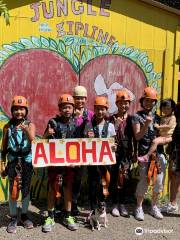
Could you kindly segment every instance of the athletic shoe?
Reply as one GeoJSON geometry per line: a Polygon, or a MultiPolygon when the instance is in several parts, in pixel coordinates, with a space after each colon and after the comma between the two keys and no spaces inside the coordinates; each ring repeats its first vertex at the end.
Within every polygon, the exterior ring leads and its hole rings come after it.
{"type": "Polygon", "coordinates": [[[163,206],[160,208],[161,212],[168,213],[173,213],[178,211],[178,207],[177,202],[174,206],[172,203],[168,203],[167,205],[163,206]]]}
{"type": "Polygon", "coordinates": [[[42,227],[42,231],[44,232],[48,232],[52,231],[52,228],[55,224],[54,218],[48,217],[45,221],[44,225],[42,227]]]}
{"type": "Polygon", "coordinates": [[[126,209],[124,204],[120,204],[119,208],[120,214],[121,216],[126,217],[130,217],[128,212],[127,209],[126,209]]]}
{"type": "Polygon", "coordinates": [[[120,215],[120,214],[119,210],[118,205],[113,205],[112,212],[111,212],[114,217],[119,217],[120,215]]]}
{"type": "Polygon", "coordinates": [[[74,231],[78,229],[78,226],[75,222],[75,218],[71,216],[67,217],[64,217],[63,222],[63,223],[69,230],[74,231]]]}
{"type": "Polygon", "coordinates": [[[152,207],[150,214],[155,218],[160,220],[163,219],[163,215],[162,215],[160,210],[156,205],[152,207]]]}
{"type": "Polygon", "coordinates": [[[144,213],[142,207],[137,207],[135,211],[135,219],[139,221],[143,221],[144,219],[144,213]]]}
{"type": "Polygon", "coordinates": [[[15,217],[11,218],[10,222],[7,227],[7,232],[10,233],[16,233],[17,227],[17,219],[18,218],[15,217]]]}

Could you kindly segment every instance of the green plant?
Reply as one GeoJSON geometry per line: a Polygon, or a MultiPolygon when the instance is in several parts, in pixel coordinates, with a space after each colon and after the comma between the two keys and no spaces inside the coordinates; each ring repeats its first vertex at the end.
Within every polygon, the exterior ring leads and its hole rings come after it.
{"type": "Polygon", "coordinates": [[[0,16],[3,16],[5,19],[7,25],[10,25],[9,16],[9,14],[6,4],[2,2],[4,1],[0,0],[0,16]]]}

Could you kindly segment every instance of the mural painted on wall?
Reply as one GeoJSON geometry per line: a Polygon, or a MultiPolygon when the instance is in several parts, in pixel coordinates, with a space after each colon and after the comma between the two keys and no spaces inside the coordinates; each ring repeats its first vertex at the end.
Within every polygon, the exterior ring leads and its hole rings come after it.
{"type": "MultiPolygon", "coordinates": [[[[114,113],[117,109],[115,103],[115,99],[116,91],[125,87],[129,92],[133,100],[131,108],[131,112],[136,111],[139,104],[136,100],[140,98],[144,87],[148,85],[154,87],[160,92],[159,81],[161,78],[161,73],[154,72],[154,66],[147,54],[134,46],[127,46],[118,42],[116,38],[96,25],[91,26],[87,23],[83,23],[78,21],[64,21],[56,24],[56,36],[52,37],[43,36],[48,32],[50,33],[54,31],[48,22],[48,20],[55,17],[68,16],[67,0],[62,5],[61,1],[46,1],[42,2],[34,3],[27,7],[32,10],[32,17],[29,24],[39,23],[37,31],[39,36],[32,36],[30,32],[28,37],[20,36],[18,41],[14,41],[12,36],[12,42],[3,42],[0,48],[0,88],[4,92],[0,96],[0,133],[2,136],[2,128],[11,115],[10,110],[11,101],[14,95],[22,95],[28,98],[30,105],[30,118],[36,125],[38,136],[42,135],[46,126],[48,119],[57,114],[57,101],[60,94],[65,93],[72,93],[73,88],[78,84],[83,85],[88,89],[88,107],[92,110],[94,95],[107,95],[110,102],[110,107],[109,112],[114,113]]],[[[108,18],[111,14],[105,8],[109,1],[101,0],[101,6],[98,12],[92,9],[91,1],[87,1],[87,15],[108,18]]],[[[77,7],[77,1],[71,1],[71,11],[75,15],[85,14],[85,8],[82,4],[77,7]]],[[[32,194],[41,191],[42,181],[44,174],[41,176],[37,175],[33,185],[32,194]]],[[[6,182],[0,180],[0,186],[3,191],[5,198],[7,198],[7,186],[6,182]]]]}

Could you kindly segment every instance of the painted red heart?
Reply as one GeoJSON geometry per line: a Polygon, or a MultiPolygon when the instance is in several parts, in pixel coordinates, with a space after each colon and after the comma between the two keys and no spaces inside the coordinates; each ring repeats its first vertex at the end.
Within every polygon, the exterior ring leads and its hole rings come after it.
{"type": "MultiPolygon", "coordinates": [[[[1,66],[0,75],[0,88],[2,92],[0,96],[0,104],[3,109],[9,116],[11,115],[10,110],[11,102],[14,95],[23,95],[29,100],[30,106],[30,119],[35,123],[38,135],[42,135],[46,126],[48,119],[57,114],[58,110],[57,103],[59,95],[63,93],[72,93],[73,88],[78,84],[78,80],[80,79],[80,84],[85,86],[88,90],[88,107],[92,109],[94,96],[96,95],[94,87],[94,82],[99,74],[104,78],[108,90],[115,81],[126,87],[135,94],[136,98],[140,97],[143,89],[146,84],[144,74],[137,65],[128,59],[126,58],[115,55],[108,55],[99,57],[91,61],[84,66],[80,74],[80,77],[76,74],[71,65],[65,58],[49,50],[37,50],[29,50],[18,53],[12,56],[1,66]]],[[[138,106],[138,100],[133,105],[133,109],[136,110],[138,106]]]]}

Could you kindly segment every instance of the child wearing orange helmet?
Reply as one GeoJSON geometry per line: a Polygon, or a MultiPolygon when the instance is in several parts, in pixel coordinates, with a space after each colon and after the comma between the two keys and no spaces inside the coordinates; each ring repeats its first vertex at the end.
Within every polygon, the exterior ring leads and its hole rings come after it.
{"type": "Polygon", "coordinates": [[[22,96],[14,96],[11,107],[12,118],[10,120],[4,127],[3,132],[2,144],[1,163],[4,167],[7,157],[8,162],[6,167],[2,169],[1,176],[3,177],[8,176],[9,180],[9,205],[11,220],[7,227],[7,233],[16,233],[18,219],[17,205],[17,201],[19,197],[19,193],[21,190],[22,198],[22,206],[21,221],[25,228],[29,229],[33,228],[33,223],[29,219],[27,215],[28,208],[29,204],[30,194],[30,188],[31,178],[33,173],[32,160],[31,147],[31,143],[35,137],[35,128],[34,124],[27,120],[28,110],[28,103],[26,98],[22,96]]]}
{"type": "MultiPolygon", "coordinates": [[[[78,225],[75,223],[75,219],[71,216],[72,200],[72,186],[74,175],[74,168],[68,167],[48,167],[49,192],[48,193],[48,216],[42,228],[42,232],[50,232],[55,223],[54,218],[54,212],[55,202],[57,198],[60,198],[61,194],[57,188],[56,181],[60,181],[60,177],[64,180],[62,185],[64,193],[64,210],[65,208],[63,223],[67,228],[73,231],[78,229],[78,225]]],[[[69,94],[62,94],[59,99],[58,106],[60,115],[53,118],[49,120],[44,136],[46,138],[53,138],[58,139],[69,138],[73,138],[77,137],[77,127],[75,123],[73,118],[74,108],[74,101],[73,97],[69,94]]],[[[59,189],[62,186],[58,186],[59,189]]]]}
{"type": "MultiPolygon", "coordinates": [[[[115,137],[116,133],[115,130],[114,125],[107,120],[107,111],[109,106],[107,98],[103,96],[98,96],[95,98],[94,105],[94,116],[91,122],[87,124],[88,126],[85,131],[85,137],[105,138],[110,137],[115,137]]],[[[90,207],[94,214],[94,211],[98,202],[103,202],[109,194],[108,188],[109,184],[110,178],[108,167],[109,166],[88,166],[88,171],[89,193],[90,207]]]]}
{"type": "MultiPolygon", "coordinates": [[[[155,114],[153,110],[157,102],[157,92],[154,88],[150,87],[145,87],[143,95],[140,100],[142,109],[135,114],[132,119],[132,123],[135,140],[137,141],[138,145],[138,156],[142,156],[146,154],[149,150],[153,141],[156,136],[156,131],[154,127],[155,124],[160,124],[160,117],[155,114]]],[[[163,219],[163,215],[162,215],[160,210],[157,205],[158,201],[159,194],[163,188],[163,181],[165,170],[165,160],[161,146],[157,146],[157,152],[156,161],[159,164],[155,166],[156,171],[158,166],[158,171],[154,172],[155,176],[154,181],[152,201],[152,206],[150,214],[157,219],[163,219]]],[[[140,163],[140,178],[136,190],[137,206],[135,212],[135,218],[140,221],[144,221],[144,214],[142,206],[143,200],[148,188],[149,166],[147,162],[142,162],[144,163],[140,163]]],[[[151,161],[152,162],[153,158],[151,161]]]]}
{"type": "Polygon", "coordinates": [[[115,126],[116,134],[117,149],[116,154],[116,164],[111,167],[111,182],[110,187],[112,194],[111,194],[113,205],[112,211],[112,215],[116,217],[122,216],[125,217],[129,217],[129,213],[125,206],[125,199],[130,177],[130,168],[132,160],[133,150],[132,139],[133,141],[133,133],[132,128],[131,117],[128,113],[129,107],[130,107],[131,99],[127,91],[122,89],[116,93],[116,104],[118,108],[118,113],[114,115],[110,118],[112,122],[115,126]]]}

